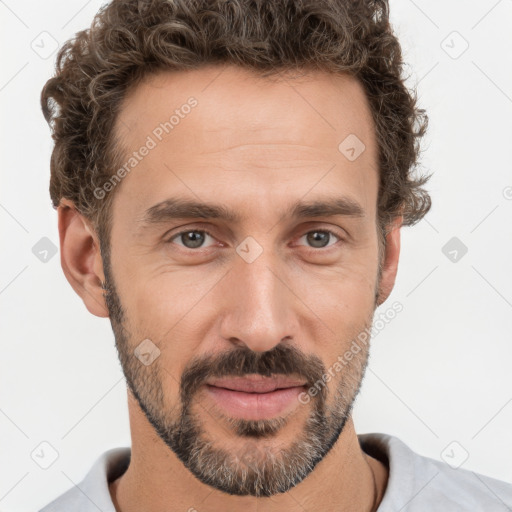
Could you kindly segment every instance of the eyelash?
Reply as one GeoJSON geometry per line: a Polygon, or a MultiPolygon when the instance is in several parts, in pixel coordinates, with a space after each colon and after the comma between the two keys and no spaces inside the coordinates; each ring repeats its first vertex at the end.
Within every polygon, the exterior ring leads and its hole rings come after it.
{"type": "MultiPolygon", "coordinates": [[[[174,234],[171,238],[167,239],[165,243],[169,244],[173,242],[174,239],[186,233],[195,232],[204,233],[213,238],[215,237],[210,231],[204,228],[199,229],[190,229],[184,230],[174,234]]],[[[342,243],[344,240],[341,236],[334,231],[329,229],[323,228],[325,229],[314,229],[306,232],[298,238],[301,238],[306,235],[315,232],[329,233],[331,235],[339,239],[342,243]]],[[[317,252],[324,250],[325,252],[337,244],[334,244],[325,248],[314,248],[312,247],[308,248],[312,251],[317,252]]],[[[203,248],[194,249],[190,249],[186,247],[182,247],[186,250],[198,252],[203,248]]]]}

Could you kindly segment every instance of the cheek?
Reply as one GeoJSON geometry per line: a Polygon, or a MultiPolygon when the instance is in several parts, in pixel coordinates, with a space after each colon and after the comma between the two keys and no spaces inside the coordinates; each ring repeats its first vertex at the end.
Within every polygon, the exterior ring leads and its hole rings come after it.
{"type": "MultiPolygon", "coordinates": [[[[374,310],[376,275],[371,277],[366,270],[353,268],[349,271],[341,271],[327,279],[308,280],[309,285],[303,289],[308,290],[306,296],[304,290],[302,296],[306,298],[305,302],[314,314],[309,319],[314,326],[311,336],[315,346],[315,350],[324,362],[327,372],[332,369],[332,374],[328,388],[334,390],[342,372],[355,367],[347,360],[347,365],[337,371],[333,366],[339,358],[346,359],[344,355],[350,348],[354,341],[362,347],[357,351],[360,358],[368,349],[368,345],[359,341],[358,337],[370,328],[374,310]],[[322,344],[319,340],[326,340],[322,344]]],[[[353,355],[354,364],[359,365],[355,360],[358,356],[353,355]]]]}
{"type": "MultiPolygon", "coordinates": [[[[196,330],[201,325],[191,324],[191,319],[197,316],[193,309],[201,308],[201,298],[205,293],[202,287],[197,286],[193,289],[182,283],[179,273],[168,273],[148,278],[133,279],[128,293],[128,316],[132,330],[141,339],[150,338],[160,348],[162,364],[175,376],[180,374],[179,368],[182,362],[192,358],[197,350],[197,345],[202,338],[196,330]]],[[[164,371],[162,378],[166,377],[164,371]]]]}
{"type": "Polygon", "coordinates": [[[341,266],[335,269],[325,269],[307,272],[303,271],[293,276],[295,293],[321,317],[328,319],[330,324],[338,325],[353,321],[357,324],[368,317],[368,313],[374,310],[375,295],[377,283],[377,268],[370,268],[361,264],[344,267],[341,266]]]}
{"type": "Polygon", "coordinates": [[[337,309],[345,318],[365,319],[369,313],[374,310],[375,295],[377,283],[376,279],[377,275],[370,275],[365,272],[360,272],[354,271],[349,279],[344,280],[340,285],[340,293],[338,294],[337,309]]]}

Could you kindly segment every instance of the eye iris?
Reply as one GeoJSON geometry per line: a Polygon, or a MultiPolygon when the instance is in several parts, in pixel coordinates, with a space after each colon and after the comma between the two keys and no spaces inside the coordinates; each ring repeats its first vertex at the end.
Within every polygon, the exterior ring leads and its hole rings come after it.
{"type": "Polygon", "coordinates": [[[308,239],[308,243],[312,242],[313,247],[324,247],[327,245],[330,235],[331,234],[327,232],[317,231],[313,231],[313,232],[307,234],[308,239]],[[320,245],[317,244],[320,243],[320,245]]]}
{"type": "Polygon", "coordinates": [[[196,248],[201,246],[204,240],[204,234],[198,231],[189,231],[181,235],[181,240],[187,248],[196,248]],[[187,244],[191,243],[191,245],[187,244]]]}
{"type": "MultiPolygon", "coordinates": [[[[189,231],[181,234],[180,236],[181,240],[187,248],[198,248],[203,244],[205,235],[202,231],[189,231]]],[[[321,248],[326,246],[330,238],[331,233],[324,231],[312,231],[307,234],[308,243],[311,243],[313,247],[317,248],[321,248]]]]}

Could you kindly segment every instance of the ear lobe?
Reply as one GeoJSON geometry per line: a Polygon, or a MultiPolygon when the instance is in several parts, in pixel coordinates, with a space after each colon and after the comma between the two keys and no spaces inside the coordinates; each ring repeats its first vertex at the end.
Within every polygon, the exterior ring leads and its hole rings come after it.
{"type": "Polygon", "coordinates": [[[395,282],[398,266],[400,251],[400,231],[403,219],[404,218],[400,217],[394,221],[391,229],[386,236],[386,245],[382,265],[382,273],[379,285],[379,291],[377,303],[378,307],[387,300],[393,289],[395,282]]]}
{"type": "Polygon", "coordinates": [[[98,317],[108,317],[109,315],[104,298],[102,284],[104,280],[103,267],[98,239],[94,231],[86,220],[77,210],[73,203],[66,199],[62,199],[58,209],[58,224],[60,241],[61,263],[65,276],[75,291],[82,299],[89,312],[98,317]]]}

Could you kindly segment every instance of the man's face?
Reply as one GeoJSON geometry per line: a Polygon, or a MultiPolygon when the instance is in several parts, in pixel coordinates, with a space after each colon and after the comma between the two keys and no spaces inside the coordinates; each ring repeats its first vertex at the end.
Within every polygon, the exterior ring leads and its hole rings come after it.
{"type": "Polygon", "coordinates": [[[239,69],[228,67],[161,74],[143,82],[128,96],[115,126],[130,159],[132,152],[146,153],[117,186],[113,206],[110,261],[104,261],[108,306],[123,370],[141,412],[164,441],[199,480],[229,494],[261,496],[284,492],[305,478],[334,445],[349,416],[367,364],[368,346],[358,341],[360,349],[348,360],[342,357],[359,334],[371,325],[378,287],[378,239],[376,217],[378,181],[376,144],[371,116],[361,85],[352,78],[316,73],[306,80],[267,81],[239,69]],[[233,377],[262,378],[283,377],[282,390],[264,393],[228,391],[219,379],[233,377]],[[212,210],[195,219],[192,211],[172,215],[185,201],[203,203],[237,214],[235,218],[216,217],[212,210]],[[297,203],[335,203],[343,207],[334,214],[310,208],[294,209],[297,203]],[[172,128],[162,126],[178,109],[172,128]],[[362,146],[353,144],[358,138],[366,147],[359,156],[362,146]],[[307,392],[316,385],[317,393],[307,392]]]}

